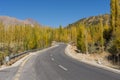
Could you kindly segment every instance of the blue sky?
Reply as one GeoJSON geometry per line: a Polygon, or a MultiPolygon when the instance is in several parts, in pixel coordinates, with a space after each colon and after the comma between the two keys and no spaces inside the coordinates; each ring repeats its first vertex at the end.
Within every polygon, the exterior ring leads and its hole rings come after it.
{"type": "Polygon", "coordinates": [[[15,17],[23,20],[27,18],[31,18],[39,22],[40,24],[54,27],[58,27],[60,25],[65,26],[78,20],[82,18],[91,16],[104,14],[106,13],[110,13],[110,0],[0,0],[0,16],[6,15],[7,16],[15,17]]]}

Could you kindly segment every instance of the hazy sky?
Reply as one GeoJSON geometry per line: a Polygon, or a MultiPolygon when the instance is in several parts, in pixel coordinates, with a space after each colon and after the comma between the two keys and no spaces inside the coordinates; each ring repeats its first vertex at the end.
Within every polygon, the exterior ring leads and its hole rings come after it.
{"type": "Polygon", "coordinates": [[[8,16],[15,17],[19,19],[22,19],[31,18],[37,21],[41,24],[43,25],[47,25],[51,26],[56,27],[60,25],[65,26],[78,20],[82,18],[91,16],[103,14],[108,13],[110,13],[110,0],[0,0],[0,16],[6,15],[8,16]]]}

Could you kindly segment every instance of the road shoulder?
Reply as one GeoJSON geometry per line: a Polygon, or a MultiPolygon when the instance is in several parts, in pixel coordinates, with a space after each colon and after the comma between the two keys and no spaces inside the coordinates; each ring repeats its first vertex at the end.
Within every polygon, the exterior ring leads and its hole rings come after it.
{"type": "Polygon", "coordinates": [[[89,62],[91,61],[86,61],[81,59],[77,56],[71,52],[70,51],[70,45],[68,44],[65,50],[65,54],[70,57],[81,62],[88,64],[92,66],[93,66],[107,70],[115,73],[120,74],[120,70],[114,69],[107,66],[95,63],[89,62]]]}

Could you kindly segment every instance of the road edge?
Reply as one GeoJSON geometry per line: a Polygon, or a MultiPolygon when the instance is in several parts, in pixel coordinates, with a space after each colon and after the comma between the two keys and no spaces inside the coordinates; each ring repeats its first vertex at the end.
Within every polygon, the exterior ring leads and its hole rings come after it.
{"type": "Polygon", "coordinates": [[[65,54],[70,57],[76,60],[86,64],[100,68],[110,71],[115,73],[120,74],[120,70],[114,69],[104,65],[96,64],[95,64],[85,61],[79,59],[75,56],[71,55],[71,52],[69,50],[70,43],[69,45],[68,43],[65,49],[65,54]]]}
{"type": "Polygon", "coordinates": [[[25,55],[25,57],[19,65],[19,66],[18,70],[13,79],[14,80],[19,80],[19,79],[21,75],[22,70],[25,64],[33,55],[37,55],[39,53],[46,51],[55,47],[59,46],[60,45],[56,45],[49,47],[42,50],[37,51],[35,52],[31,52],[28,56],[27,54],[27,58],[25,55]]]}
{"type": "Polygon", "coordinates": [[[6,69],[18,66],[22,64],[30,55],[34,55],[41,52],[48,50],[55,47],[59,46],[60,45],[56,45],[46,48],[43,49],[35,52],[31,52],[27,55],[18,60],[13,64],[9,66],[1,67],[0,66],[0,71],[6,69]]]}

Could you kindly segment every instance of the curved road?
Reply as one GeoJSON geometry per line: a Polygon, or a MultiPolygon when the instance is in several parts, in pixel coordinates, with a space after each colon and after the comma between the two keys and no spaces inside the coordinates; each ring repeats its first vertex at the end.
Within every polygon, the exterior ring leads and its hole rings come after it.
{"type": "Polygon", "coordinates": [[[39,53],[34,55],[24,64],[23,69],[22,67],[20,74],[19,72],[16,72],[17,74],[19,73],[19,75],[18,79],[13,79],[16,80],[120,80],[120,74],[118,74],[102,69],[95,67],[92,66],[81,62],[79,62],[71,58],[66,55],[65,55],[64,51],[66,46],[65,44],[60,44],[59,46],[55,47],[39,53]]]}

